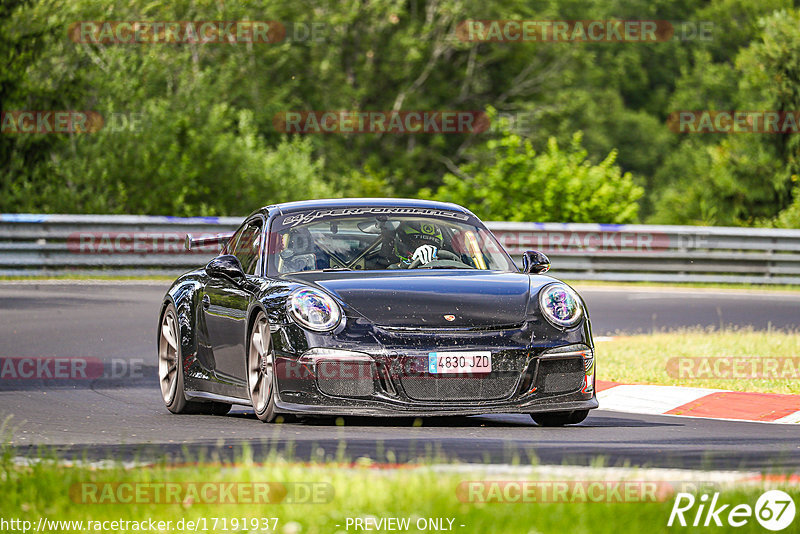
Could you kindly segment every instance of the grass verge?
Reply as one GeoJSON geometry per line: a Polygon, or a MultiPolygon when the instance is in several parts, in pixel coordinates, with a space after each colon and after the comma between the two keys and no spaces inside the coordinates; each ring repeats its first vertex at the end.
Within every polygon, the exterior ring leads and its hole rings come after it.
{"type": "MultiPolygon", "coordinates": [[[[166,522],[155,531],[178,532],[278,532],[290,534],[354,532],[353,520],[396,518],[409,521],[409,529],[373,529],[379,531],[403,530],[408,532],[431,531],[429,518],[453,532],[521,534],[560,532],[602,534],[624,532],[647,533],[675,531],[667,525],[678,488],[688,489],[675,483],[658,483],[657,490],[633,492],[577,491],[577,486],[590,487],[585,478],[558,495],[554,489],[565,481],[525,479],[506,473],[487,478],[486,472],[443,471],[432,466],[409,469],[379,469],[328,464],[293,464],[274,459],[268,464],[256,465],[246,459],[235,465],[204,464],[177,466],[165,464],[127,469],[117,464],[102,468],[63,465],[46,461],[22,465],[7,456],[0,464],[0,518],[28,521],[34,531],[42,517],[47,521],[44,532],[73,531],[138,531],[129,525],[113,526],[109,521],[166,522]],[[523,499],[492,490],[532,482],[540,489],[523,499]],[[257,493],[246,489],[267,485],[270,491],[257,493]],[[473,502],[493,495],[495,502],[473,502]],[[72,521],[71,525],[56,524],[52,521],[72,521]],[[496,502],[508,498],[515,502],[496,502]],[[418,521],[426,521],[424,530],[418,521]]],[[[764,485],[695,490],[695,494],[720,492],[719,503],[744,504],[754,507],[764,485]]],[[[737,532],[764,532],[754,516],[737,532]]],[[[782,487],[799,503],[800,490],[795,486],[782,487]]],[[[628,486],[641,488],[645,480],[629,479],[628,486]]],[[[693,521],[697,506],[686,517],[693,521]]]]}
{"type": "MultiPolygon", "coordinates": [[[[800,285],[729,283],[695,282],[625,282],[590,280],[565,280],[564,281],[577,289],[605,288],[616,289],[614,288],[657,289],[686,288],[701,289],[734,290],[753,292],[800,292],[800,285]]],[[[553,275],[557,277],[557,273],[548,273],[553,275]]]]}
{"type": "Polygon", "coordinates": [[[598,379],[617,382],[697,387],[786,394],[800,394],[800,333],[775,331],[690,329],[669,332],[615,337],[609,341],[597,343],[598,379]]]}

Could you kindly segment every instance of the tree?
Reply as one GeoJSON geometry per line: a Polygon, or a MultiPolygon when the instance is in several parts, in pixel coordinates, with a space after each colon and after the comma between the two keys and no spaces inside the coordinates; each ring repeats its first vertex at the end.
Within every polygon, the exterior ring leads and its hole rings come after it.
{"type": "MultiPolygon", "coordinates": [[[[791,203],[792,177],[800,173],[800,133],[740,133],[736,134],[686,134],[678,147],[668,155],[658,175],[666,185],[657,191],[656,210],[650,222],[682,224],[754,225],[770,220],[791,203]]],[[[712,63],[710,53],[697,54],[695,68],[684,72],[673,98],[673,109],[694,110],[702,109],[795,112],[800,108],[800,14],[794,10],[776,12],[760,19],[758,39],[740,50],[733,64],[712,63]]]]}
{"type": "Polygon", "coordinates": [[[554,138],[550,139],[544,152],[537,154],[530,142],[515,134],[507,134],[498,140],[491,140],[486,144],[485,152],[491,154],[487,162],[474,162],[457,169],[457,174],[449,174],[444,177],[444,184],[433,194],[429,191],[422,192],[425,196],[466,205],[484,219],[510,221],[627,223],[636,222],[638,209],[637,201],[644,192],[635,184],[631,173],[623,173],[615,164],[616,152],[612,151],[603,161],[593,166],[587,159],[587,152],[581,145],[581,134],[574,134],[570,147],[562,150],[554,138]]]}

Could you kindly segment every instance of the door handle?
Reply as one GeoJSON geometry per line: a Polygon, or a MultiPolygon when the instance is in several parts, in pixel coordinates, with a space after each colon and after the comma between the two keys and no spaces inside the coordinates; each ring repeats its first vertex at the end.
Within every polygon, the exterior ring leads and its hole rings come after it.
{"type": "Polygon", "coordinates": [[[210,307],[211,301],[210,303],[210,298],[208,295],[204,295],[202,298],[202,305],[204,309],[208,309],[210,307]]]}

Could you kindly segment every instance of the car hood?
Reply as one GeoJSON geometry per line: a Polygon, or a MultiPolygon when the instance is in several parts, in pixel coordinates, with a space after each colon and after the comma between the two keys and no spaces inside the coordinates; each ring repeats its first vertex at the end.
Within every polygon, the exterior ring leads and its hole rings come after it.
{"type": "Polygon", "coordinates": [[[531,278],[528,274],[489,271],[415,270],[416,271],[365,272],[298,274],[293,277],[309,284],[319,286],[338,298],[348,307],[377,325],[392,327],[414,327],[437,328],[479,327],[521,324],[525,319],[531,292],[531,278]]]}

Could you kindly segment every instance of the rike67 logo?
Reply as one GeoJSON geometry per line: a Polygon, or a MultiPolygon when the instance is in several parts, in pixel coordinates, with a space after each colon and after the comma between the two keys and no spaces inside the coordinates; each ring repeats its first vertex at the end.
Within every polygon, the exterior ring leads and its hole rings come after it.
{"type": "Polygon", "coordinates": [[[721,495],[717,492],[710,497],[704,493],[697,500],[693,494],[680,492],[676,495],[674,504],[668,520],[667,526],[689,526],[698,527],[721,526],[741,527],[747,524],[754,517],[759,524],[766,529],[773,531],[782,531],[792,524],[796,511],[795,504],[791,496],[781,490],[770,490],[762,494],[757,500],[754,507],[744,504],[721,503],[719,499],[721,495]]]}

